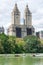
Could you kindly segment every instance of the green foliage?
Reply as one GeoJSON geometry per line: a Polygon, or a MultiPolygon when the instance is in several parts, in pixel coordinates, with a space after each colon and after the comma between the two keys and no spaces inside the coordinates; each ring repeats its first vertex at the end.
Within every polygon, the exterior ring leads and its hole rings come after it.
{"type": "Polygon", "coordinates": [[[1,43],[0,48],[0,53],[6,53],[5,54],[9,53],[13,53],[14,46],[14,42],[15,42],[13,39],[13,38],[16,39],[14,37],[10,37],[4,34],[0,34],[0,45],[1,43]],[[2,50],[3,48],[3,51],[2,50]],[[11,39],[11,38],[12,38],[12,39],[11,39]],[[2,51],[2,52],[1,52],[1,51],[2,51]]]}
{"type": "Polygon", "coordinates": [[[41,44],[43,45],[43,39],[40,39],[41,44]]]}
{"type": "Polygon", "coordinates": [[[1,40],[0,41],[0,55],[2,53],[3,54],[4,53],[4,49],[2,45],[1,40]]]}
{"type": "Polygon", "coordinates": [[[1,34],[0,35],[0,54],[5,54],[3,53],[7,54],[11,54],[18,53],[16,54],[21,53],[38,53],[36,52],[41,53],[43,53],[43,45],[41,43],[40,45],[40,40],[35,36],[30,36],[32,35],[28,36],[27,36],[24,38],[17,38],[13,36],[8,36],[3,33],[1,34]],[[40,51],[39,52],[39,50],[40,50],[40,51]]]}
{"type": "Polygon", "coordinates": [[[17,38],[13,36],[8,36],[4,34],[0,34],[0,53],[3,54],[1,53],[10,54],[19,53],[23,53],[24,49],[23,51],[24,42],[23,39],[17,38]]]}
{"type": "Polygon", "coordinates": [[[25,48],[25,52],[30,53],[38,53],[38,51],[40,43],[39,39],[35,36],[30,36],[32,35],[25,37],[24,39],[26,43],[25,48]]]}

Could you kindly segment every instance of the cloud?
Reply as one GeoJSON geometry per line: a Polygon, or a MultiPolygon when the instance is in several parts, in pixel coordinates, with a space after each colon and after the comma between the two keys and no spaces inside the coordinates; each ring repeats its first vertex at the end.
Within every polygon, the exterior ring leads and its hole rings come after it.
{"type": "Polygon", "coordinates": [[[13,9],[16,2],[17,2],[19,10],[20,10],[21,14],[21,18],[25,17],[24,16],[24,10],[27,3],[29,7],[29,8],[32,13],[32,23],[36,30],[36,31],[39,30],[40,30],[43,29],[43,0],[1,0],[0,3],[0,27],[2,25],[6,28],[8,28],[8,26],[11,22],[11,13],[13,9]],[[6,26],[6,24],[7,24],[7,25],[6,26]],[[40,29],[40,28],[41,28],[42,29],[40,29]]]}

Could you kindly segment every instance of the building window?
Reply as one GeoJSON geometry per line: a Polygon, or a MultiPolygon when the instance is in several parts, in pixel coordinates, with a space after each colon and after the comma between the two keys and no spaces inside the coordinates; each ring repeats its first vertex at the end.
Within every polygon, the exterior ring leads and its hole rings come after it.
{"type": "Polygon", "coordinates": [[[32,29],[31,28],[27,28],[27,35],[32,35],[32,29]]]}
{"type": "Polygon", "coordinates": [[[21,37],[21,28],[16,27],[16,35],[17,37],[21,37]]]}

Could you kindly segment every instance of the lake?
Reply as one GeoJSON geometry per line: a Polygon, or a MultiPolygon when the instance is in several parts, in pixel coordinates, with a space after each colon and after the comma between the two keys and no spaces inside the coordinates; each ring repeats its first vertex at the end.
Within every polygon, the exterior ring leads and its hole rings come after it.
{"type": "Polygon", "coordinates": [[[22,55],[17,57],[14,55],[0,55],[0,65],[43,65],[43,57],[33,57],[32,55],[28,54],[26,55],[22,55]]]}

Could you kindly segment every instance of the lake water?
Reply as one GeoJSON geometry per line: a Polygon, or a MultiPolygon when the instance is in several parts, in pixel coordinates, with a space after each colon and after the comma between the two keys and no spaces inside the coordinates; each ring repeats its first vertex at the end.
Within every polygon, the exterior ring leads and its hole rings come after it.
{"type": "Polygon", "coordinates": [[[43,57],[34,57],[29,55],[16,57],[14,55],[10,56],[5,56],[7,55],[3,56],[0,56],[0,65],[43,65],[43,57]]]}

